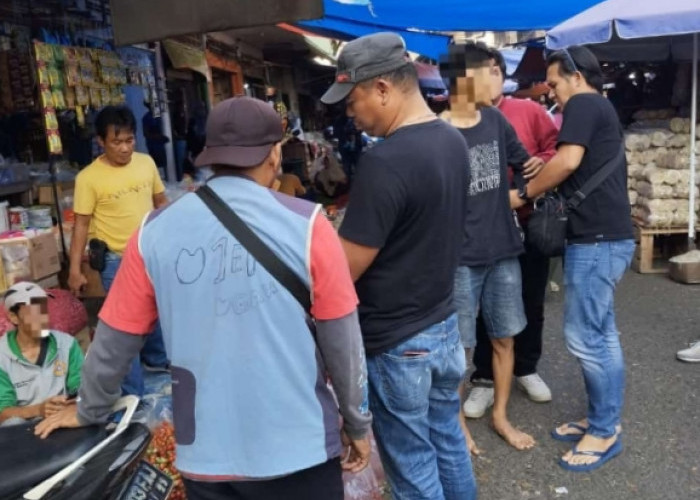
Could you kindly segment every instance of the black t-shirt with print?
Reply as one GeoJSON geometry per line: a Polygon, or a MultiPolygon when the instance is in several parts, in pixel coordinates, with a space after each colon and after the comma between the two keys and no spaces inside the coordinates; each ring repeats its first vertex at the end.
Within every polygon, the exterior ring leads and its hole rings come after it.
{"type": "Polygon", "coordinates": [[[465,195],[468,185],[468,154],[466,142],[456,129],[440,120],[402,127],[364,154],[359,162],[346,214],[339,233],[343,238],[360,245],[380,249],[376,259],[357,282],[356,287],[360,301],[359,314],[367,354],[378,354],[394,347],[429,326],[445,319],[455,311],[453,304],[453,284],[460,253],[465,210],[465,195]]]}
{"type": "Polygon", "coordinates": [[[495,108],[488,107],[481,110],[481,120],[477,125],[464,129],[459,129],[466,139],[469,146],[470,166],[470,183],[468,191],[467,214],[463,230],[464,240],[461,255],[460,265],[467,266],[491,265],[500,260],[520,255],[524,250],[521,234],[516,225],[510,205],[508,175],[508,165],[513,168],[516,186],[521,188],[524,181],[522,176],[523,164],[529,159],[529,155],[519,140],[514,130],[500,111],[495,108]]]}
{"type": "MultiPolygon", "coordinates": [[[[613,106],[606,98],[596,93],[574,95],[565,105],[563,115],[563,122],[558,139],[558,146],[565,144],[581,145],[586,149],[580,167],[560,186],[561,193],[568,199],[608,161],[616,156],[623,145],[623,131],[617,114],[613,106]]],[[[627,164],[624,156],[615,171],[586,198],[576,210],[570,213],[567,238],[569,243],[585,243],[633,238],[633,228],[631,220],[631,212],[627,188],[627,164]]]]}

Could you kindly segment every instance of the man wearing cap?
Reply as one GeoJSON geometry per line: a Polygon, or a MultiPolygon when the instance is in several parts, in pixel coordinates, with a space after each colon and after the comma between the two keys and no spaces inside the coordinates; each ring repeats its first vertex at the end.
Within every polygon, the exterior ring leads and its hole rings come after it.
{"type": "Polygon", "coordinates": [[[262,101],[247,97],[227,99],[213,108],[208,119],[206,148],[195,161],[198,166],[210,164],[216,174],[207,185],[234,211],[262,242],[304,282],[311,294],[315,333],[310,331],[304,309],[287,288],[275,279],[218,220],[197,195],[189,193],[167,208],[153,212],[127,246],[119,272],[104,305],[84,375],[77,412],[66,411],[37,426],[37,434],[45,436],[56,427],[84,425],[104,421],[119,392],[119,381],[159,316],[172,366],[174,423],[177,446],[176,466],[184,476],[188,499],[343,499],[340,456],[344,470],[360,471],[368,464],[370,447],[367,435],[371,421],[367,400],[366,368],[357,315],[357,299],[347,267],[337,264],[344,259],[342,248],[329,222],[320,215],[320,207],[270,190],[279,172],[283,132],[274,109],[262,101]],[[351,446],[345,454],[338,413],[343,416],[343,441],[351,446]],[[326,384],[326,375],[332,380],[338,404],[326,384]]]}
{"type": "Polygon", "coordinates": [[[458,420],[459,400],[457,389],[466,369],[453,300],[454,275],[458,265],[464,225],[469,159],[466,141],[456,129],[435,117],[421,96],[416,70],[407,57],[403,40],[393,33],[380,33],[356,39],[345,46],[339,57],[335,83],[321,99],[327,105],[346,100],[347,113],[357,127],[370,135],[386,138],[361,157],[340,235],[360,300],[359,314],[367,357],[370,399],[374,432],[394,499],[408,498],[461,500],[476,498],[476,487],[466,443],[458,420]]]}
{"type": "Polygon", "coordinates": [[[78,343],[74,338],[63,332],[49,330],[48,295],[43,289],[34,283],[20,282],[9,288],[5,294],[4,305],[10,321],[17,327],[0,339],[0,426],[15,425],[29,420],[43,418],[52,414],[72,403],[70,397],[77,393],[80,383],[83,355],[78,343]]]}

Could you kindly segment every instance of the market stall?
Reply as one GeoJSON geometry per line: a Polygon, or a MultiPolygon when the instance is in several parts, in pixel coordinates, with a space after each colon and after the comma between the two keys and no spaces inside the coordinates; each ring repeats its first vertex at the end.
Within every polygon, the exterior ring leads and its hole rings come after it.
{"type": "Polygon", "coordinates": [[[623,0],[610,0],[598,4],[547,32],[547,47],[557,49],[578,44],[592,44],[591,48],[602,60],[613,61],[668,60],[691,61],[685,67],[688,72],[677,71],[676,85],[682,88],[689,79],[689,95],[675,102],[676,107],[669,110],[648,110],[640,112],[626,139],[630,181],[630,197],[640,240],[636,261],[639,271],[659,270],[653,264],[655,235],[672,234],[684,227],[687,236],[689,255],[695,251],[698,214],[697,146],[698,36],[700,32],[700,4],[687,0],[669,0],[661,4],[647,0],[631,4],[623,0]]]}

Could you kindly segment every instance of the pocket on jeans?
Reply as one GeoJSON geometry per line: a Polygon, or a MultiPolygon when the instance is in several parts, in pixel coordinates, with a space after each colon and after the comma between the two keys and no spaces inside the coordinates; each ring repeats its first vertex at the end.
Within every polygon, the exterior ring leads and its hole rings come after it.
{"type": "Polygon", "coordinates": [[[392,411],[406,413],[419,413],[428,410],[428,397],[431,386],[431,370],[430,363],[433,355],[430,351],[421,352],[417,349],[403,349],[406,355],[402,355],[400,350],[395,349],[390,353],[380,354],[377,361],[386,406],[392,411]]]}

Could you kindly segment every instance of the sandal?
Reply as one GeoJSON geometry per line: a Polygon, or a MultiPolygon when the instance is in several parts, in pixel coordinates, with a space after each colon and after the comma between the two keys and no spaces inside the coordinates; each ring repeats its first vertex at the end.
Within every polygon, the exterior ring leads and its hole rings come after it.
{"type": "Polygon", "coordinates": [[[566,470],[577,472],[590,472],[600,467],[621,453],[623,449],[621,440],[619,437],[605,452],[589,451],[580,451],[575,445],[572,451],[574,456],[581,455],[595,457],[599,457],[598,461],[588,464],[582,464],[578,465],[569,463],[562,458],[559,461],[559,465],[566,470]]]}
{"type": "Polygon", "coordinates": [[[570,422],[565,425],[570,429],[574,429],[581,432],[579,433],[573,433],[563,434],[559,432],[557,427],[551,433],[552,438],[559,441],[566,442],[577,442],[581,440],[587,431],[587,427],[584,427],[575,422],[570,422]]]}

